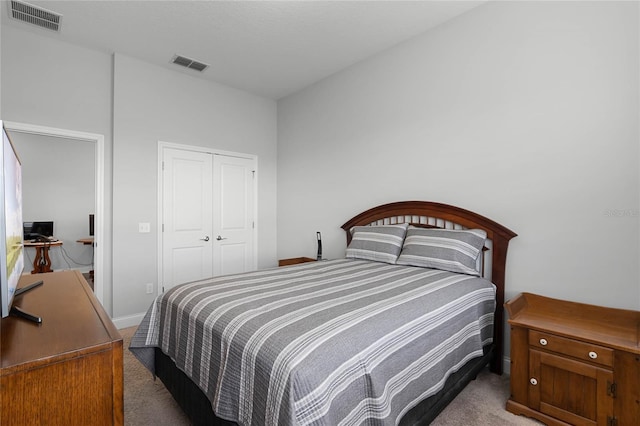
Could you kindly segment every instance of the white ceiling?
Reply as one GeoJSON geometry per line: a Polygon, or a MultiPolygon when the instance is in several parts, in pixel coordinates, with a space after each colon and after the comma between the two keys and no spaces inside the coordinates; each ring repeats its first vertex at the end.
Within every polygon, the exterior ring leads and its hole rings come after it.
{"type": "Polygon", "coordinates": [[[275,99],[291,94],[338,71],[428,30],[485,2],[483,1],[379,1],[208,1],[174,0],[116,1],[86,0],[80,1],[34,0],[26,2],[63,14],[60,33],[32,26],[9,17],[8,1],[3,1],[2,25],[10,25],[67,42],[111,53],[116,52],[179,71],[275,99]],[[211,65],[202,74],[170,63],[175,53],[211,65]]]}

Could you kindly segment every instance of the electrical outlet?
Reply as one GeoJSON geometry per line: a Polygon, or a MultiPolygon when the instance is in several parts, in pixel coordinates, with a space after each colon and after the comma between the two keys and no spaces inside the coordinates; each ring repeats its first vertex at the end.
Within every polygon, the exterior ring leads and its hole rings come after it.
{"type": "Polygon", "coordinates": [[[150,231],[150,223],[139,223],[139,233],[149,233],[150,231]]]}
{"type": "Polygon", "coordinates": [[[152,294],[153,292],[153,283],[147,283],[146,286],[146,293],[148,294],[152,294]]]}

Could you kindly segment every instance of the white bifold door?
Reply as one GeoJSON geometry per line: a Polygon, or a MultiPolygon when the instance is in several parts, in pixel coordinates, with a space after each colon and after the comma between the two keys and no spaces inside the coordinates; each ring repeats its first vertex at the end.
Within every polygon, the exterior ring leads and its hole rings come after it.
{"type": "Polygon", "coordinates": [[[161,291],[165,291],[176,285],[214,276],[250,271],[255,269],[255,239],[256,231],[255,214],[256,162],[255,158],[171,147],[162,147],[161,182],[161,260],[160,276],[161,291]]]}

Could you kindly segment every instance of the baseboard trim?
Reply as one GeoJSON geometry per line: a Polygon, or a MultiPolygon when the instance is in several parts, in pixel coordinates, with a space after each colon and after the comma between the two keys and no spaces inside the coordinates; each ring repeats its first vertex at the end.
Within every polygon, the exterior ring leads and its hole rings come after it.
{"type": "Polygon", "coordinates": [[[144,317],[145,313],[139,313],[137,314],[130,315],[122,317],[114,318],[113,317],[112,321],[116,327],[116,328],[121,329],[139,325],[144,317]]]}

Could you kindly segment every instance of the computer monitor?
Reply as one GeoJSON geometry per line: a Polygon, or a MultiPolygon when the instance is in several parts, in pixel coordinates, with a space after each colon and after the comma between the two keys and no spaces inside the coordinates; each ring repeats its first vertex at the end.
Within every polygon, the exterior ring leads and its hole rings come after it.
{"type": "Polygon", "coordinates": [[[54,235],[53,231],[54,225],[54,221],[38,221],[34,222],[24,222],[23,225],[24,240],[31,240],[39,236],[43,236],[50,237],[54,235]]]}

